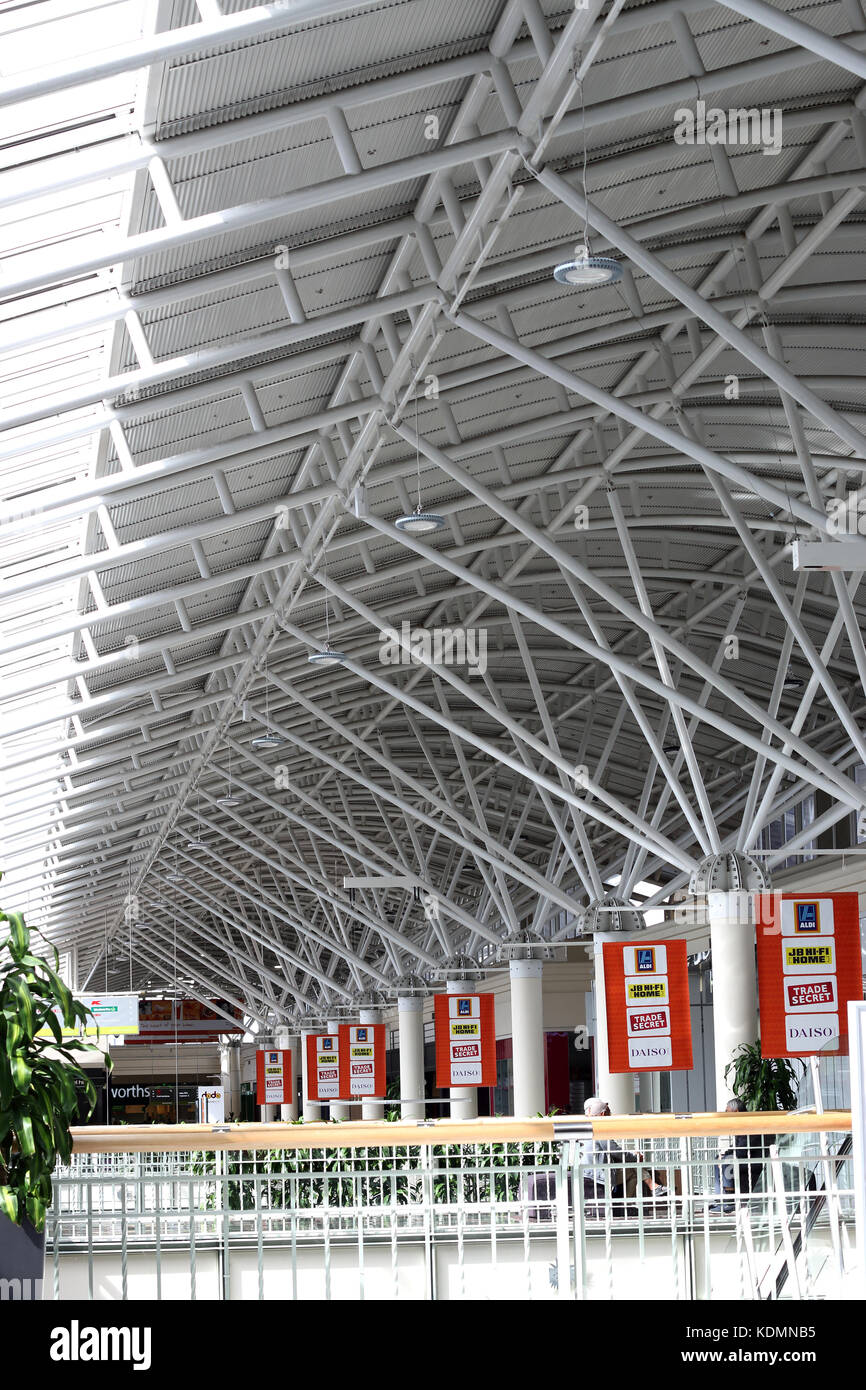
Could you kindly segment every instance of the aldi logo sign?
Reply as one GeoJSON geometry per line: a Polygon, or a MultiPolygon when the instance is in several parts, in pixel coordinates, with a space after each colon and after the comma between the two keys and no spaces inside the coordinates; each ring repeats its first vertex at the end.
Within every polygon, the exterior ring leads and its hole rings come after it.
{"type": "Polygon", "coordinates": [[[788,894],[763,895],[758,906],[757,950],[761,1029],[762,1057],[802,1057],[818,1053],[843,1053],[847,1051],[847,1002],[862,998],[858,893],[830,893],[817,897],[788,894]]]}
{"type": "Polygon", "coordinates": [[[434,996],[434,1014],[436,1057],[436,1086],[442,1088],[465,1086],[494,1086],[496,1082],[496,1058],[494,1000],[492,994],[445,994],[434,996]]]}
{"type": "Polygon", "coordinates": [[[686,942],[681,941],[635,945],[604,942],[602,950],[610,1070],[612,1074],[659,1070],[690,1070],[692,1066],[691,1020],[688,987],[686,942]]]}
{"type": "Polygon", "coordinates": [[[258,1050],[256,1054],[256,1074],[257,1078],[256,1099],[258,1105],[273,1104],[290,1104],[293,1099],[294,1072],[292,1065],[292,1054],[290,1049],[284,1050],[258,1050]]]}
{"type": "Polygon", "coordinates": [[[325,1102],[339,1099],[339,1041],[337,1035],[315,1035],[311,1034],[306,1037],[307,1061],[307,1084],[308,1100],[315,1102],[325,1102]]]}
{"type": "Polygon", "coordinates": [[[339,1099],[344,1100],[362,1099],[371,1097],[384,1098],[386,1091],[386,1069],[385,1065],[386,1033],[384,1024],[362,1025],[341,1025],[339,1041],[339,1099]]]}
{"type": "Polygon", "coordinates": [[[803,902],[798,900],[795,904],[795,930],[797,934],[809,933],[814,934],[820,932],[820,905],[818,901],[803,902]]]}

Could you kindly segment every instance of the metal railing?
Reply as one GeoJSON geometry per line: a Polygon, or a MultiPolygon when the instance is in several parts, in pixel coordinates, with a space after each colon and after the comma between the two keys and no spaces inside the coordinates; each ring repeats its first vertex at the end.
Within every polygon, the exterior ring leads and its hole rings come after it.
{"type": "Polygon", "coordinates": [[[151,1127],[79,1131],[72,1163],[55,1174],[55,1197],[47,1228],[45,1292],[46,1298],[265,1299],[821,1298],[839,1296],[854,1267],[850,1116],[736,1116],[737,1127],[753,1136],[723,1157],[731,1116],[460,1122],[380,1124],[151,1127]]]}

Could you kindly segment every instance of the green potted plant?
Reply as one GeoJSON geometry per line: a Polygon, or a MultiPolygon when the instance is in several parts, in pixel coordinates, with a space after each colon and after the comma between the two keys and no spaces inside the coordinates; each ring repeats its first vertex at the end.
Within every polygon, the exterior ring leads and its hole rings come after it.
{"type": "Polygon", "coordinates": [[[31,952],[31,934],[20,912],[0,912],[0,1275],[3,1289],[13,1297],[38,1297],[44,1257],[45,1219],[52,1200],[52,1173],[58,1160],[69,1161],[72,1146],[70,1126],[78,1117],[80,1103],[75,1081],[81,1082],[91,1112],[97,1096],[92,1083],[76,1064],[74,1053],[94,1051],[85,1043],[63,1036],[58,1013],[64,1026],[74,1029],[90,1012],[76,1000],[57,972],[58,958],[54,950],[54,968],[31,952]]]}
{"type": "Polygon", "coordinates": [[[762,1058],[760,1041],[751,1044],[741,1044],[733,1059],[725,1069],[725,1079],[729,1080],[735,1097],[744,1102],[747,1111],[792,1110],[797,1106],[797,1089],[801,1073],[796,1068],[804,1065],[785,1058],[762,1058]]]}

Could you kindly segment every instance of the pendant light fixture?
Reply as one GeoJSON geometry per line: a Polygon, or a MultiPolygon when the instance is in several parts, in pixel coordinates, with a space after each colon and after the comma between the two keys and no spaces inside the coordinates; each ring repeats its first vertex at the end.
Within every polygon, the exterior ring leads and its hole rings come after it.
{"type": "Polygon", "coordinates": [[[264,696],[265,702],[265,733],[254,736],[251,741],[251,747],[255,750],[266,750],[281,747],[285,741],[281,735],[271,730],[269,720],[269,692],[268,669],[268,657],[266,653],[264,666],[265,684],[264,696]]]}
{"type": "Polygon", "coordinates": [[[207,848],[206,843],[201,834],[200,809],[200,794],[197,802],[196,819],[196,831],[193,837],[187,841],[186,848],[189,851],[199,851],[207,848]]]}
{"type": "Polygon", "coordinates": [[[241,804],[243,798],[233,792],[232,781],[232,748],[229,743],[228,750],[228,784],[227,791],[223,796],[216,799],[216,805],[222,808],[233,808],[241,804]]]}
{"type": "MultiPolygon", "coordinates": [[[[324,596],[324,612],[326,632],[326,638],[324,647],[321,651],[312,653],[308,657],[308,663],[318,667],[338,665],[342,663],[347,659],[346,654],[339,650],[332,649],[330,641],[329,606],[329,594],[326,586],[322,584],[324,596]]],[[[323,576],[326,576],[326,557],[323,551],[321,565],[322,563],[323,576]]]]}
{"type": "Polygon", "coordinates": [[[426,512],[422,509],[421,488],[420,440],[419,432],[417,381],[416,380],[415,400],[416,471],[417,475],[417,504],[414,512],[397,518],[394,524],[397,529],[411,536],[422,536],[442,529],[445,525],[445,519],[436,513],[426,512]]]}
{"type": "Polygon", "coordinates": [[[575,61],[573,76],[580,92],[581,104],[581,130],[583,170],[582,179],[584,202],[582,237],[575,249],[574,258],[555,267],[553,274],[556,281],[566,286],[589,289],[618,282],[622,277],[622,265],[612,258],[592,256],[589,242],[588,223],[587,156],[584,95],[582,78],[578,74],[575,61]]]}

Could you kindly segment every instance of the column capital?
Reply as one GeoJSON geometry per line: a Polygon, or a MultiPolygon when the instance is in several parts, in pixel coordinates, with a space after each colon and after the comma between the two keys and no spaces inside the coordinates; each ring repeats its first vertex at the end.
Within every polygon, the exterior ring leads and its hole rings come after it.
{"type": "Polygon", "coordinates": [[[544,961],[538,957],[529,959],[512,959],[509,963],[510,978],[539,978],[543,975],[544,961]]]}

